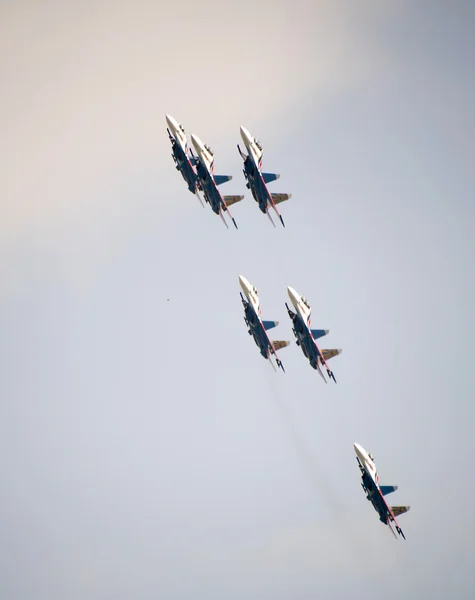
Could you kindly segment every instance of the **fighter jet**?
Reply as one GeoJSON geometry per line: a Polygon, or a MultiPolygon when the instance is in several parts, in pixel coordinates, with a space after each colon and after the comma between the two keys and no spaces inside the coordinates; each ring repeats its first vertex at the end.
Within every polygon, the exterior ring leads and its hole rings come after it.
{"type": "Polygon", "coordinates": [[[196,195],[200,201],[203,207],[204,205],[199,194],[199,182],[194,167],[195,159],[191,157],[190,152],[188,148],[185,131],[182,125],[177,122],[171,115],[166,115],[168,126],[167,130],[172,147],[172,157],[175,163],[177,171],[179,170],[188,186],[189,191],[196,195]]]}
{"type": "Polygon", "coordinates": [[[327,383],[326,379],[320,367],[325,366],[328,376],[336,382],[335,376],[327,364],[327,360],[342,353],[342,349],[328,349],[320,350],[315,340],[328,334],[330,330],[311,329],[311,308],[305,298],[289,286],[287,289],[291,301],[297,313],[290,310],[286,302],[287,310],[293,324],[293,333],[297,339],[297,343],[301,348],[304,354],[308,359],[312,367],[317,370],[325,382],[327,383]]]}
{"type": "Polygon", "coordinates": [[[373,456],[369,453],[358,443],[354,443],[354,448],[357,456],[356,458],[362,474],[362,486],[367,498],[372,504],[379,516],[381,522],[389,527],[395,538],[397,538],[391,524],[395,526],[397,533],[406,539],[402,530],[398,524],[395,517],[405,513],[410,510],[410,506],[396,506],[390,507],[386,502],[384,497],[389,494],[397,490],[399,486],[384,486],[379,484],[379,478],[373,456]]]}
{"type": "Polygon", "coordinates": [[[257,290],[244,276],[240,275],[239,281],[246,298],[246,300],[240,292],[241,299],[244,307],[245,315],[244,319],[247,326],[249,335],[252,335],[256,344],[259,348],[261,354],[264,358],[268,359],[272,367],[276,370],[271,357],[274,357],[277,365],[285,372],[283,365],[277,355],[276,351],[289,345],[290,341],[271,341],[267,335],[266,331],[277,326],[279,321],[267,321],[261,319],[261,310],[257,290]]]}
{"type": "Polygon", "coordinates": [[[198,180],[200,188],[203,192],[204,198],[210,205],[213,211],[220,216],[224,224],[228,227],[223,215],[227,211],[237,229],[237,225],[229,210],[229,206],[242,200],[244,196],[240,195],[234,195],[222,196],[217,187],[223,183],[231,180],[233,176],[223,175],[214,175],[214,154],[210,147],[204,144],[197,136],[192,134],[191,137],[192,143],[198,155],[197,157],[192,152],[192,156],[195,161],[198,180]]]}
{"type": "Polygon", "coordinates": [[[246,188],[250,189],[255,200],[259,205],[260,210],[268,216],[275,228],[275,225],[268,210],[272,207],[281,221],[283,226],[285,226],[284,222],[276,207],[277,204],[290,198],[292,194],[284,193],[271,193],[267,188],[266,184],[278,179],[280,175],[272,173],[262,173],[262,160],[263,150],[261,144],[241,125],[240,130],[242,139],[249,154],[245,154],[238,145],[238,149],[241,156],[244,161],[244,167],[243,172],[247,181],[246,188]]]}

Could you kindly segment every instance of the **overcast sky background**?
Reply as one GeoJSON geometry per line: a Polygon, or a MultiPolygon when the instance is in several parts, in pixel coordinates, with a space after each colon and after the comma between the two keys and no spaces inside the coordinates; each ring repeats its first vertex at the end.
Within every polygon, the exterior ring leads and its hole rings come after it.
{"type": "Polygon", "coordinates": [[[474,273],[475,10],[470,2],[311,1],[233,2],[51,2],[2,2],[0,6],[1,131],[0,310],[0,595],[3,600],[189,599],[381,598],[468,598],[475,588],[474,511],[475,467],[473,355],[475,290],[474,273]],[[287,284],[306,296],[313,308],[313,327],[331,329],[322,346],[344,350],[331,364],[339,384],[324,384],[294,343],[279,353],[287,373],[273,373],[246,332],[239,292],[240,272],[259,289],[264,318],[280,320],[275,339],[293,339],[285,307],[287,284]],[[171,158],[164,114],[169,113],[216,151],[216,172],[234,175],[221,192],[247,194],[232,210],[240,230],[229,230],[189,193],[171,158]],[[287,226],[274,229],[247,192],[237,149],[240,124],[249,129],[264,145],[264,169],[282,174],[270,189],[293,194],[280,208],[287,226]],[[356,440],[375,455],[382,483],[400,485],[390,503],[411,505],[411,512],[399,518],[408,542],[394,540],[363,496],[353,446],[356,440]]]}

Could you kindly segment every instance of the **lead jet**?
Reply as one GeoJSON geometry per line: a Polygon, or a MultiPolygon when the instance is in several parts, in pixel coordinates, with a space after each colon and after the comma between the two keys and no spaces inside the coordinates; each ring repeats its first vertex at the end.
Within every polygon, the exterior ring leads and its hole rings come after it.
{"type": "Polygon", "coordinates": [[[328,334],[330,330],[311,329],[311,308],[305,298],[289,286],[287,289],[291,301],[296,311],[290,310],[286,302],[286,306],[293,325],[293,332],[301,349],[313,368],[317,370],[326,384],[327,381],[321,369],[323,365],[326,369],[328,376],[336,382],[335,376],[327,364],[327,360],[342,353],[342,349],[328,349],[320,350],[315,340],[320,338],[328,334]]]}
{"type": "Polygon", "coordinates": [[[266,184],[278,179],[281,175],[272,173],[262,173],[262,160],[263,150],[261,144],[241,125],[240,130],[241,136],[248,153],[247,155],[242,151],[239,145],[237,146],[244,163],[243,173],[247,181],[246,186],[251,192],[260,209],[263,213],[267,214],[274,227],[276,227],[268,210],[272,207],[279,218],[283,226],[286,227],[282,218],[276,207],[277,204],[290,198],[292,194],[284,193],[270,193],[266,184]]]}
{"type": "Polygon", "coordinates": [[[389,527],[394,536],[397,537],[393,529],[392,524],[395,526],[397,533],[406,539],[402,530],[397,522],[395,517],[405,513],[410,510],[410,506],[394,506],[390,507],[385,500],[385,496],[397,490],[399,486],[384,486],[379,484],[379,478],[373,456],[369,453],[360,445],[355,442],[354,447],[357,457],[356,457],[362,476],[362,486],[367,498],[372,504],[379,516],[381,522],[389,527]]]}
{"type": "Polygon", "coordinates": [[[189,191],[196,195],[203,207],[204,205],[199,194],[199,181],[194,166],[195,159],[191,155],[187,143],[185,130],[182,125],[177,122],[171,115],[166,115],[166,118],[168,126],[167,130],[172,147],[172,157],[175,163],[176,167],[180,172],[188,186],[189,191]]]}
{"type": "Polygon", "coordinates": [[[196,171],[200,189],[202,190],[205,200],[209,203],[212,209],[222,220],[224,224],[228,227],[223,215],[224,211],[228,213],[237,230],[237,225],[229,210],[229,206],[242,200],[245,197],[241,195],[232,195],[222,196],[218,189],[218,186],[232,179],[232,176],[226,175],[214,175],[214,154],[210,147],[204,144],[197,136],[192,134],[191,137],[192,143],[198,155],[191,154],[196,166],[196,171]]]}
{"type": "Polygon", "coordinates": [[[267,334],[268,330],[277,326],[279,321],[267,321],[261,319],[261,312],[258,294],[256,289],[244,276],[240,275],[239,281],[246,298],[246,300],[240,292],[241,299],[244,307],[245,315],[244,319],[248,328],[249,335],[252,335],[256,344],[259,348],[261,354],[264,358],[268,359],[272,367],[276,370],[271,358],[274,357],[277,365],[285,372],[283,365],[277,355],[276,350],[287,347],[290,343],[289,341],[271,341],[267,334]]]}

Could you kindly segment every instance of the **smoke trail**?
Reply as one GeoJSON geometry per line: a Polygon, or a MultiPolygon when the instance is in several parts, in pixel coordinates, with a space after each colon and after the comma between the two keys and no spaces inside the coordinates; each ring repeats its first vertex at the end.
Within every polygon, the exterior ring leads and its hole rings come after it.
{"type": "Polygon", "coordinates": [[[310,450],[296,424],[281,392],[274,373],[268,373],[269,386],[276,406],[284,424],[287,434],[302,468],[312,485],[323,499],[326,508],[329,512],[335,525],[335,531],[349,547],[352,555],[359,562],[363,562],[362,549],[362,540],[357,535],[352,522],[347,515],[347,509],[341,500],[341,496],[334,488],[333,483],[315,455],[310,450]]]}
{"type": "Polygon", "coordinates": [[[318,459],[310,450],[297,426],[287,405],[280,389],[273,374],[269,372],[268,379],[273,397],[291,443],[301,466],[311,482],[320,493],[322,492],[329,509],[336,515],[340,515],[342,507],[338,496],[334,493],[329,479],[325,471],[322,467],[318,459]]]}

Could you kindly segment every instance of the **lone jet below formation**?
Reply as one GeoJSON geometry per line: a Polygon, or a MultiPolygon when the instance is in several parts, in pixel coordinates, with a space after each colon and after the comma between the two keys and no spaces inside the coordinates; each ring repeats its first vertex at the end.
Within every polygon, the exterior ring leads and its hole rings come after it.
{"type": "Polygon", "coordinates": [[[243,172],[247,181],[246,185],[250,190],[261,211],[267,215],[274,226],[275,226],[271,216],[268,210],[272,207],[284,226],[284,222],[276,207],[277,204],[290,198],[292,194],[284,193],[270,193],[266,185],[268,183],[278,179],[280,175],[272,173],[262,173],[262,160],[263,150],[261,145],[245,128],[241,126],[240,131],[243,142],[249,154],[245,154],[238,145],[238,149],[241,156],[244,161],[244,168],[243,172]]]}
{"type": "Polygon", "coordinates": [[[225,175],[214,175],[214,154],[210,147],[204,144],[197,136],[192,134],[191,137],[192,143],[198,155],[197,157],[192,154],[196,167],[197,176],[200,188],[203,192],[205,200],[209,203],[213,211],[220,216],[227,228],[228,226],[223,216],[224,211],[228,213],[237,229],[237,225],[229,210],[229,206],[244,199],[243,195],[222,196],[217,187],[223,183],[231,180],[233,176],[225,175]]]}
{"type": "Polygon", "coordinates": [[[327,360],[342,353],[342,349],[326,349],[320,350],[315,340],[328,334],[330,330],[311,329],[311,308],[305,298],[289,286],[287,289],[291,301],[297,313],[290,310],[286,302],[287,310],[293,324],[293,333],[297,339],[297,343],[313,368],[317,370],[325,382],[327,382],[320,366],[325,366],[328,376],[336,382],[335,376],[327,364],[327,360]]]}
{"type": "Polygon", "coordinates": [[[196,195],[204,207],[199,194],[199,182],[195,171],[193,167],[195,159],[191,158],[190,152],[188,148],[185,131],[182,125],[177,122],[171,115],[166,115],[166,118],[168,126],[167,130],[172,147],[172,157],[175,163],[177,171],[179,170],[188,186],[189,191],[196,195]]]}
{"type": "Polygon", "coordinates": [[[259,347],[261,355],[268,360],[275,371],[275,367],[271,357],[274,357],[277,365],[285,372],[283,365],[277,355],[276,351],[289,345],[290,341],[271,341],[266,332],[270,329],[278,326],[278,321],[266,321],[261,319],[261,312],[258,294],[256,289],[244,276],[240,275],[239,281],[246,298],[240,293],[245,313],[244,319],[248,328],[248,333],[253,336],[255,343],[259,347]]]}
{"type": "Polygon", "coordinates": [[[354,447],[357,457],[357,461],[362,474],[362,486],[367,498],[372,504],[379,516],[381,522],[389,527],[394,536],[397,537],[390,523],[394,523],[397,533],[406,539],[402,530],[398,524],[395,517],[408,512],[411,506],[397,506],[389,507],[385,500],[385,496],[397,490],[398,486],[383,486],[379,484],[379,478],[373,456],[369,453],[358,443],[354,443],[354,447]]]}

